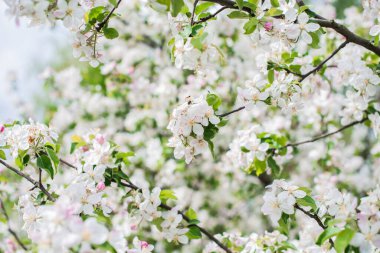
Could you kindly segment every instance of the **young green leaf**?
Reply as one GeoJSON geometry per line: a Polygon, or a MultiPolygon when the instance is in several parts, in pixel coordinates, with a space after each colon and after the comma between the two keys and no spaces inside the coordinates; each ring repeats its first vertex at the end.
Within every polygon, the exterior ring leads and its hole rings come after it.
{"type": "Polygon", "coordinates": [[[332,237],[337,235],[340,231],[340,229],[335,227],[328,227],[321,233],[316,242],[317,245],[322,245],[324,242],[332,237]]]}
{"type": "Polygon", "coordinates": [[[256,29],[257,28],[258,20],[255,18],[251,18],[250,20],[245,23],[243,29],[245,30],[245,34],[249,34],[253,33],[256,29]]]}
{"type": "Polygon", "coordinates": [[[42,155],[37,158],[37,166],[42,169],[46,171],[53,180],[54,177],[54,170],[51,161],[47,155],[42,155]]]}
{"type": "Polygon", "coordinates": [[[242,9],[244,5],[244,0],[236,0],[237,5],[240,11],[241,9],[242,11],[242,9]]]}
{"type": "Polygon", "coordinates": [[[118,31],[114,28],[103,28],[102,31],[103,29],[104,36],[108,39],[114,39],[118,37],[119,35],[118,31]]]}
{"type": "Polygon", "coordinates": [[[171,13],[173,17],[175,17],[179,14],[181,10],[184,5],[184,4],[183,0],[171,0],[171,13]]]}
{"type": "Polygon", "coordinates": [[[338,234],[334,243],[334,246],[337,253],[344,253],[346,248],[347,247],[354,236],[355,235],[355,231],[349,228],[346,228],[338,234]]]}

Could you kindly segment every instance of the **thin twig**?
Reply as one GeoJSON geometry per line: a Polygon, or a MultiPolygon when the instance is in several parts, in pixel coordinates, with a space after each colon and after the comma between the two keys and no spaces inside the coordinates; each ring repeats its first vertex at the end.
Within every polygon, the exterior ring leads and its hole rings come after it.
{"type": "Polygon", "coordinates": [[[351,127],[355,125],[363,123],[368,120],[368,117],[366,117],[359,121],[355,121],[343,126],[344,127],[339,128],[338,130],[321,135],[311,139],[299,142],[294,143],[290,143],[278,149],[281,149],[289,147],[294,147],[305,144],[314,142],[328,137],[343,131],[346,129],[351,127]]]}
{"type": "Polygon", "coordinates": [[[8,169],[12,171],[20,176],[24,178],[36,187],[40,189],[48,198],[51,201],[55,201],[55,199],[43,186],[41,187],[40,183],[35,180],[28,175],[17,169],[13,167],[4,161],[5,160],[0,159],[0,163],[2,164],[8,169]]]}
{"type": "Polygon", "coordinates": [[[97,32],[100,32],[105,25],[106,25],[110,18],[113,14],[114,12],[119,6],[122,0],[119,0],[117,3],[110,12],[105,18],[102,22],[99,23],[96,27],[97,32]]]}
{"type": "MultiPolygon", "coordinates": [[[[227,253],[232,253],[232,251],[225,245],[214,236],[208,231],[204,228],[200,226],[195,224],[194,226],[195,226],[205,235],[211,240],[214,242],[227,253]]],[[[129,180],[128,183],[122,182],[120,184],[127,187],[137,191],[141,191],[142,190],[131,182],[129,180]]],[[[191,219],[187,216],[181,211],[178,211],[178,215],[179,213],[183,218],[185,221],[189,222],[191,219]]],[[[161,204],[160,207],[164,209],[169,211],[173,209],[169,206],[165,204],[161,204]]]]}
{"type": "Polygon", "coordinates": [[[245,109],[245,106],[241,106],[243,107],[240,107],[229,112],[218,115],[215,116],[224,117],[229,116],[229,115],[242,110],[245,109]]]}
{"type": "Polygon", "coordinates": [[[8,228],[8,231],[14,238],[23,250],[28,251],[28,248],[25,246],[16,233],[10,226],[10,219],[8,213],[6,211],[4,203],[2,199],[0,197],[0,206],[3,214],[6,220],[8,228]]]}
{"type": "Polygon", "coordinates": [[[204,22],[215,17],[224,10],[229,8],[227,7],[225,7],[225,6],[221,8],[213,14],[210,15],[202,18],[197,21],[193,22],[193,24],[199,24],[204,22]]]}
{"type": "MultiPolygon", "coordinates": [[[[357,35],[351,31],[345,26],[338,23],[334,20],[329,20],[315,13],[310,10],[305,10],[311,17],[315,17],[314,19],[310,19],[310,21],[314,22],[325,28],[330,28],[334,30],[338,33],[345,37],[347,41],[361,46],[365,48],[379,56],[380,56],[380,47],[376,46],[370,41],[357,35]]],[[[230,0],[200,0],[202,1],[216,3],[227,8],[232,9],[238,9],[235,2],[230,0]]],[[[252,10],[244,6],[241,10],[253,15],[252,10]]],[[[275,18],[283,19],[285,17],[282,15],[280,16],[276,16],[275,18]]],[[[300,3],[303,1],[299,1],[300,3]]]]}
{"type": "Polygon", "coordinates": [[[69,163],[62,159],[59,159],[60,162],[71,168],[76,169],[77,169],[75,166],[69,163]]]}
{"type": "Polygon", "coordinates": [[[200,0],[195,0],[194,2],[193,9],[191,17],[191,26],[195,25],[194,24],[194,19],[197,5],[199,1],[200,0]]]}
{"type": "Polygon", "coordinates": [[[331,59],[341,50],[350,42],[347,40],[343,42],[338,48],[334,50],[332,54],[323,61],[316,67],[310,71],[303,75],[302,75],[300,80],[298,81],[301,82],[307,78],[310,75],[317,72],[331,59]]]}
{"type": "MultiPolygon", "coordinates": [[[[296,203],[295,208],[299,210],[309,217],[315,220],[321,228],[325,230],[327,227],[328,226],[324,225],[322,221],[318,215],[307,211],[301,207],[297,204],[296,203]]],[[[330,237],[329,241],[332,247],[334,247],[334,243],[330,237]]]]}

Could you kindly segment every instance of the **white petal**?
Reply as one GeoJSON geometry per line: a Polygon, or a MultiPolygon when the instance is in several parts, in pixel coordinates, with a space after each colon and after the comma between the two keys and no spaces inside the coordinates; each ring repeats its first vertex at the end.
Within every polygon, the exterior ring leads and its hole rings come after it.
{"type": "Polygon", "coordinates": [[[202,126],[203,125],[197,124],[196,123],[193,127],[193,131],[196,135],[201,136],[203,136],[204,130],[202,126]]]}
{"type": "Polygon", "coordinates": [[[302,13],[298,16],[298,23],[301,24],[307,24],[308,20],[309,20],[309,16],[305,13],[304,12],[302,13]]]}
{"type": "Polygon", "coordinates": [[[305,27],[306,30],[310,32],[314,32],[318,30],[320,28],[319,24],[313,23],[308,23],[305,27]]]}
{"type": "Polygon", "coordinates": [[[378,36],[376,35],[380,34],[380,25],[376,25],[374,26],[370,29],[369,35],[370,34],[372,36],[378,36]]]}

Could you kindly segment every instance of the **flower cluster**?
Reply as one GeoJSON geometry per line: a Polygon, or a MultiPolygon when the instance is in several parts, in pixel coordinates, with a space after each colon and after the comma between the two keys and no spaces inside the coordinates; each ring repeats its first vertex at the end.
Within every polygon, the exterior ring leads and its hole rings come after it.
{"type": "Polygon", "coordinates": [[[179,159],[185,157],[186,163],[190,163],[195,156],[203,153],[208,148],[208,144],[205,139],[205,135],[210,133],[204,131],[206,128],[219,123],[220,119],[215,114],[213,107],[209,105],[205,99],[201,96],[197,98],[188,97],[187,101],[173,110],[172,117],[169,123],[168,128],[174,135],[169,141],[168,145],[175,148],[174,153],[175,158],[179,159]]]}
{"type": "Polygon", "coordinates": [[[12,155],[15,159],[19,154],[19,152],[27,152],[34,157],[43,148],[46,143],[55,143],[58,138],[58,134],[54,130],[50,128],[45,125],[30,120],[29,124],[23,124],[21,125],[17,123],[7,126],[0,126],[0,147],[5,148],[9,148],[12,155]]]}
{"type": "Polygon", "coordinates": [[[261,209],[264,215],[268,215],[273,223],[277,224],[283,213],[290,215],[295,213],[295,204],[297,203],[297,199],[302,199],[307,195],[306,192],[301,189],[297,186],[291,184],[283,180],[275,180],[269,188],[270,190],[265,193],[263,199],[264,199],[264,203],[261,209]]]}
{"type": "MultiPolygon", "coordinates": [[[[374,24],[376,21],[379,22],[380,22],[379,16],[380,10],[380,1],[376,0],[363,0],[362,3],[364,10],[364,12],[365,16],[373,20],[374,24]]],[[[372,36],[378,36],[380,33],[380,26],[379,24],[375,24],[370,28],[369,34],[372,36]]]]}

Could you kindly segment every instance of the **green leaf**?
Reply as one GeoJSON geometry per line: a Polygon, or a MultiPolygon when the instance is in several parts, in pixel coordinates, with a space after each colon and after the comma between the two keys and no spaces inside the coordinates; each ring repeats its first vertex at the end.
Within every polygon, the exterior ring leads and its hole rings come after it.
{"type": "Polygon", "coordinates": [[[266,14],[269,16],[273,17],[274,16],[278,16],[282,14],[283,13],[282,10],[276,8],[272,8],[268,10],[266,14]]]}
{"type": "Polygon", "coordinates": [[[54,177],[54,170],[51,161],[47,155],[42,155],[37,158],[37,166],[42,169],[46,171],[53,180],[54,177]]]}
{"type": "Polygon", "coordinates": [[[119,35],[118,31],[114,28],[103,28],[102,30],[104,34],[104,36],[108,39],[114,39],[118,37],[119,35]]]}
{"type": "Polygon", "coordinates": [[[312,48],[317,49],[319,48],[319,40],[320,42],[319,35],[315,32],[310,32],[309,34],[312,38],[312,43],[310,45],[312,48]]]}
{"type": "Polygon", "coordinates": [[[206,100],[208,104],[208,105],[212,106],[214,110],[217,110],[221,104],[222,102],[221,98],[215,94],[208,94],[206,98],[206,100]]]}
{"type": "Polygon", "coordinates": [[[254,162],[255,172],[256,170],[256,175],[259,176],[262,174],[266,171],[266,163],[265,159],[264,161],[258,160],[260,159],[255,158],[254,162]]]}
{"type": "Polygon", "coordinates": [[[282,213],[282,215],[279,221],[278,220],[279,227],[279,231],[284,234],[287,235],[289,234],[289,224],[288,219],[289,221],[289,215],[284,213],[282,213]]]}
{"type": "Polygon", "coordinates": [[[189,225],[191,226],[188,226],[189,230],[186,234],[189,239],[198,239],[202,238],[202,235],[200,230],[197,226],[193,225],[189,225]]]}
{"type": "Polygon", "coordinates": [[[242,11],[242,9],[244,5],[244,0],[236,0],[237,5],[240,11],[241,9],[242,11]]]}
{"type": "Polygon", "coordinates": [[[347,228],[346,228],[338,234],[334,243],[334,247],[335,247],[337,253],[344,253],[346,248],[347,247],[354,236],[355,235],[355,231],[351,229],[347,228]]]}
{"type": "Polygon", "coordinates": [[[199,15],[199,14],[208,9],[212,6],[216,4],[209,2],[204,2],[206,3],[201,3],[196,6],[195,14],[199,15]]]}
{"type": "Polygon", "coordinates": [[[245,23],[243,29],[245,30],[245,34],[249,34],[253,33],[256,29],[257,28],[258,20],[256,18],[252,18],[247,22],[245,23]]]}
{"type": "Polygon", "coordinates": [[[184,5],[184,4],[183,0],[171,0],[171,13],[173,17],[175,17],[179,14],[181,10],[184,5]]]}
{"type": "Polygon", "coordinates": [[[279,166],[278,166],[276,162],[273,158],[273,156],[270,156],[267,161],[268,163],[269,168],[271,168],[272,172],[274,175],[278,175],[279,174],[281,170],[279,166]]]}
{"type": "Polygon", "coordinates": [[[298,13],[301,13],[310,8],[306,5],[303,5],[305,6],[301,6],[298,10],[298,13]]]}
{"type": "Polygon", "coordinates": [[[316,244],[321,246],[324,242],[332,237],[337,235],[340,231],[340,229],[335,227],[329,227],[323,231],[318,238],[316,242],[316,244]]]}
{"type": "Polygon", "coordinates": [[[230,19],[240,19],[249,18],[249,15],[246,13],[242,11],[233,11],[227,15],[230,19]]]}
{"type": "Polygon", "coordinates": [[[268,72],[268,79],[269,83],[271,83],[272,84],[274,80],[274,69],[270,69],[268,72]]]}
{"type": "Polygon", "coordinates": [[[4,151],[2,150],[0,150],[0,159],[6,160],[6,155],[4,151]]]}
{"type": "Polygon", "coordinates": [[[271,5],[274,7],[279,7],[280,5],[279,6],[279,1],[277,0],[271,0],[271,5]]]}
{"type": "Polygon", "coordinates": [[[60,162],[60,161],[54,150],[50,149],[51,148],[46,148],[46,150],[50,159],[52,162],[55,173],[58,171],[58,166],[60,162]]]}
{"type": "Polygon", "coordinates": [[[160,191],[160,200],[165,203],[167,202],[167,200],[171,199],[176,200],[177,198],[172,190],[167,189],[160,191]]]}
{"type": "Polygon", "coordinates": [[[189,210],[184,214],[191,220],[188,223],[192,225],[198,224],[200,222],[197,218],[197,215],[195,211],[191,208],[189,208],[189,210]]]}
{"type": "Polygon", "coordinates": [[[317,206],[314,200],[314,199],[309,196],[305,196],[304,198],[298,198],[297,200],[297,204],[301,206],[311,207],[315,212],[317,210],[317,206]]]}
{"type": "Polygon", "coordinates": [[[301,65],[290,65],[289,68],[291,71],[297,73],[297,74],[301,74],[301,70],[300,72],[301,68],[301,65]]]}
{"type": "Polygon", "coordinates": [[[197,215],[195,211],[191,208],[188,208],[190,209],[186,212],[186,216],[190,219],[197,219],[197,215]]]}
{"type": "Polygon", "coordinates": [[[90,10],[88,14],[88,21],[93,24],[95,23],[93,22],[96,22],[98,16],[104,11],[105,7],[103,6],[97,6],[99,7],[95,7],[90,10]]]}

